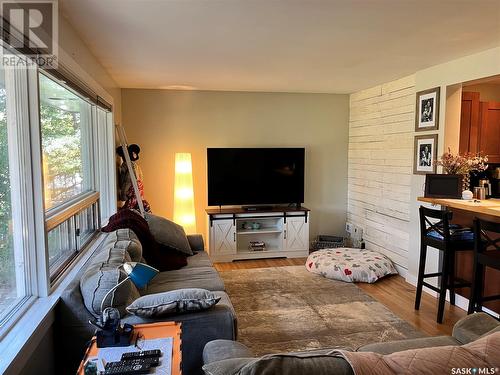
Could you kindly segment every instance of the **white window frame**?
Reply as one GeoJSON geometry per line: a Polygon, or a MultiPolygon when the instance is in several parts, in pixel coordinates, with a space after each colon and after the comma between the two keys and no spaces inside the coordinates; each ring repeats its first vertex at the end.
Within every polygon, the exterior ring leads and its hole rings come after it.
{"type": "Polygon", "coordinates": [[[34,207],[36,196],[35,190],[36,168],[33,167],[32,150],[30,107],[30,78],[34,69],[5,68],[5,77],[7,97],[7,120],[9,151],[9,169],[11,185],[11,201],[12,211],[16,277],[16,288],[23,288],[24,297],[10,310],[0,323],[0,339],[7,333],[23,313],[27,310],[40,294],[40,288],[38,267],[40,260],[37,251],[35,229],[36,213],[34,207]]]}
{"type": "Polygon", "coordinates": [[[113,122],[113,113],[97,106],[93,109],[96,121],[94,136],[96,141],[95,142],[96,167],[95,168],[96,174],[95,178],[96,184],[96,188],[99,192],[101,196],[100,205],[100,217],[101,223],[106,223],[109,219],[116,211],[117,188],[116,179],[115,144],[115,128],[113,122]]]}

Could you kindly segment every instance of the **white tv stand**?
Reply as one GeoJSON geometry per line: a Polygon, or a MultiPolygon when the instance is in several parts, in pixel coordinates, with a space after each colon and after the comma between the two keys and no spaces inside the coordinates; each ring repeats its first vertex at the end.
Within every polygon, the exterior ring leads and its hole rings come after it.
{"type": "Polygon", "coordinates": [[[226,262],[236,260],[281,257],[295,258],[300,257],[307,257],[309,253],[309,214],[310,210],[304,207],[299,208],[278,207],[262,211],[247,211],[241,208],[207,209],[208,221],[209,245],[208,252],[212,260],[216,262],[226,262]],[[262,251],[249,250],[249,241],[263,241],[266,246],[266,250],[262,251]],[[260,228],[256,229],[248,229],[246,223],[257,223],[260,228]]]}

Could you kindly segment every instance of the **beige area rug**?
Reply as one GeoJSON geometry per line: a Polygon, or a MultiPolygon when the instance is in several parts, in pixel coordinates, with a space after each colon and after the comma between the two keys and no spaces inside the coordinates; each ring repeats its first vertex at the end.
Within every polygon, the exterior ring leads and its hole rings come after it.
{"type": "Polygon", "coordinates": [[[369,343],[426,336],[396,316],[387,308],[366,294],[354,284],[331,280],[309,273],[303,265],[282,267],[236,270],[220,272],[238,317],[238,340],[253,350],[256,355],[271,353],[322,348],[347,347],[353,349],[369,343]]]}

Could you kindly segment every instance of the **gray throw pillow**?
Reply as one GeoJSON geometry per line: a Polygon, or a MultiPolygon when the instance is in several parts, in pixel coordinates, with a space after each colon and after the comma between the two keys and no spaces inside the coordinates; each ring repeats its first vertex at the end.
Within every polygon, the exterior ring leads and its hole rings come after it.
{"type": "Polygon", "coordinates": [[[172,248],[188,255],[193,255],[190,245],[183,227],[165,218],[148,213],[146,213],[145,218],[148,224],[151,233],[156,241],[161,244],[172,248]]]}
{"type": "Polygon", "coordinates": [[[159,293],[143,296],[137,299],[125,309],[129,312],[142,317],[151,318],[160,317],[171,314],[206,310],[219,302],[221,298],[212,292],[204,289],[194,288],[182,289],[159,293]]]}
{"type": "MultiPolygon", "coordinates": [[[[86,269],[80,280],[80,288],[85,306],[90,313],[96,317],[99,317],[101,313],[101,303],[106,294],[110,290],[127,277],[127,275],[122,268],[122,263],[131,261],[130,256],[125,248],[105,247],[92,258],[90,264],[86,269]]],[[[118,309],[121,316],[125,316],[126,306],[140,296],[139,292],[132,282],[128,281],[123,284],[107,297],[104,307],[112,306],[118,309]]]]}

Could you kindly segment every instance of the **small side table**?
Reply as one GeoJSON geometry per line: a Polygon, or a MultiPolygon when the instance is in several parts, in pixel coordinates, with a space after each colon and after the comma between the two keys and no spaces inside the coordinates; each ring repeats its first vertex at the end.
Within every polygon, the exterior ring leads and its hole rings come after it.
{"type": "MultiPolygon", "coordinates": [[[[140,334],[145,340],[152,339],[173,337],[172,369],[172,375],[182,375],[181,368],[182,357],[181,346],[181,323],[171,322],[160,322],[158,323],[142,324],[134,325],[134,334],[140,334]]],[[[84,365],[88,357],[94,357],[98,355],[99,349],[96,345],[95,336],[90,348],[80,364],[77,374],[84,375],[84,365]]]]}

